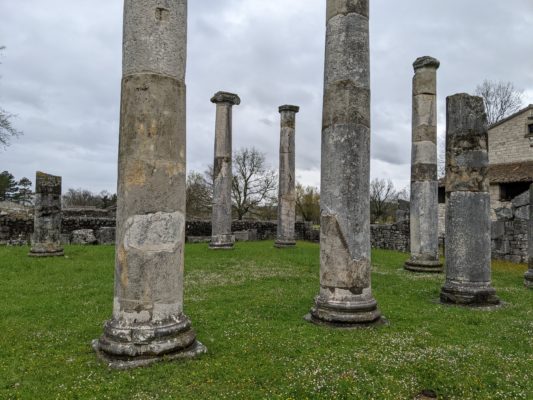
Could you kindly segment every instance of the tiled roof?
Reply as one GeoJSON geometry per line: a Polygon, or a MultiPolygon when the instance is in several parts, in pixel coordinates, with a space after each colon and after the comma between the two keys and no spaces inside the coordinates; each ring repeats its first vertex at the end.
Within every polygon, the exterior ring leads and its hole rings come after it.
{"type": "MultiPolygon", "coordinates": [[[[528,182],[533,182],[533,161],[523,161],[525,162],[520,162],[500,164],[494,164],[489,166],[489,177],[490,183],[505,183],[528,182]]],[[[439,181],[439,187],[445,187],[445,178],[441,178],[439,181]]]]}

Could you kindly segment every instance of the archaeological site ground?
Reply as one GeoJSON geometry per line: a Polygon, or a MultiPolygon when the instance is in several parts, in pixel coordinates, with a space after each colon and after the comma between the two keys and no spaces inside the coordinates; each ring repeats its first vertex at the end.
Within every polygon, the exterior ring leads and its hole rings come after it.
{"type": "Polygon", "coordinates": [[[113,292],[114,246],[65,246],[65,259],[26,258],[29,247],[4,248],[1,253],[7,260],[0,268],[1,275],[0,398],[15,399],[307,399],[411,399],[424,390],[432,390],[444,399],[529,399],[532,395],[532,316],[533,292],[525,290],[521,284],[526,265],[501,262],[493,262],[493,284],[506,306],[497,310],[487,311],[440,305],[438,299],[444,276],[437,274],[414,274],[402,268],[409,254],[382,250],[373,251],[373,288],[390,324],[376,329],[338,330],[317,326],[303,320],[316,289],[318,268],[318,245],[299,241],[296,248],[281,252],[273,247],[273,241],[237,243],[235,251],[219,253],[207,252],[207,244],[187,245],[186,253],[185,292],[186,313],[193,319],[200,340],[210,351],[196,360],[181,362],[164,362],[128,371],[116,371],[105,368],[95,356],[89,343],[101,333],[101,323],[112,312],[109,299],[113,292]]]}

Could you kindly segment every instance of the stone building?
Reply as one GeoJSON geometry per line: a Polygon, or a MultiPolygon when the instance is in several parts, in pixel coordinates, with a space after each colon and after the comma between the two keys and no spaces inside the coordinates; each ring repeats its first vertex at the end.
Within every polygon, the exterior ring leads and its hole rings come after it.
{"type": "MultiPolygon", "coordinates": [[[[489,174],[492,215],[493,220],[497,219],[496,210],[512,207],[512,200],[529,189],[529,185],[533,182],[533,103],[516,113],[491,126],[488,131],[489,149],[489,174]]],[[[439,193],[440,213],[444,210],[443,206],[445,199],[444,181],[442,178],[439,182],[439,193]]],[[[444,220],[441,214],[440,221],[444,220]]]]}

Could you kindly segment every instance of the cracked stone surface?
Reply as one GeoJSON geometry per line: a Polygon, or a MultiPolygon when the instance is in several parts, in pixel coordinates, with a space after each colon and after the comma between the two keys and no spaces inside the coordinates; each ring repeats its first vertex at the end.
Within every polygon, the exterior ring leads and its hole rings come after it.
{"type": "Polygon", "coordinates": [[[120,132],[114,304],[112,318],[105,323],[103,336],[93,342],[93,347],[101,359],[105,360],[110,367],[120,369],[142,366],[164,359],[170,360],[191,357],[207,351],[196,339],[196,335],[187,316],[183,312],[183,283],[185,224],[186,135],[185,122],[186,91],[185,84],[187,2],[183,0],[163,3],[157,0],[126,0],[124,18],[124,52],[120,132]]]}
{"type": "Polygon", "coordinates": [[[32,257],[48,257],[63,256],[64,254],[61,242],[61,226],[62,220],[61,201],[62,181],[61,177],[51,175],[41,172],[36,172],[36,180],[34,222],[34,228],[31,240],[31,247],[29,255],[32,257]]]}
{"type": "Polygon", "coordinates": [[[369,0],[327,0],[326,48],[322,138],[321,217],[320,256],[320,292],[310,313],[305,319],[318,324],[339,327],[357,327],[382,323],[382,318],[376,302],[372,295],[370,277],[370,218],[369,209],[370,121],[369,0]]]}
{"type": "Polygon", "coordinates": [[[446,189],[447,201],[446,224],[446,281],[441,290],[440,298],[442,303],[476,307],[493,306],[501,303],[491,283],[491,234],[489,182],[487,173],[488,169],[488,147],[487,119],[482,98],[463,94],[457,94],[447,98],[446,167],[446,189]]]}

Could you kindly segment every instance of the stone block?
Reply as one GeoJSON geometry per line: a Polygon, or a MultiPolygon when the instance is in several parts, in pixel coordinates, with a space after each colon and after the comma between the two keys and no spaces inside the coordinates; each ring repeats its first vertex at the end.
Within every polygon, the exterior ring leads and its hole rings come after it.
{"type": "Polygon", "coordinates": [[[112,227],[104,227],[99,229],[96,233],[96,236],[98,244],[105,245],[111,245],[115,244],[116,228],[112,227]]]}
{"type": "Polygon", "coordinates": [[[516,197],[512,200],[512,206],[515,208],[523,207],[524,206],[529,205],[529,191],[525,191],[525,192],[516,197]]]}
{"type": "Polygon", "coordinates": [[[525,205],[527,206],[522,206],[514,209],[514,214],[515,218],[523,220],[528,220],[529,218],[529,205],[525,205]]]}
{"type": "Polygon", "coordinates": [[[77,230],[72,232],[71,242],[72,244],[87,245],[93,245],[97,243],[97,240],[93,230],[91,229],[80,229],[82,230],[77,230]]]}

